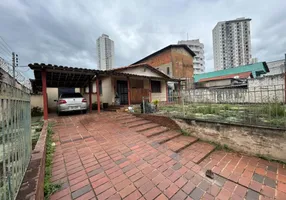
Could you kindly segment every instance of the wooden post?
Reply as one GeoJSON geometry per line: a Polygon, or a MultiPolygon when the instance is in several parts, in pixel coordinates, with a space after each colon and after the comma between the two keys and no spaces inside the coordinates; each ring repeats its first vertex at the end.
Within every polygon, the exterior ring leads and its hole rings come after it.
{"type": "Polygon", "coordinates": [[[99,114],[100,112],[100,91],[99,82],[99,78],[97,74],[96,83],[96,88],[97,102],[97,108],[99,114]]]}
{"type": "Polygon", "coordinates": [[[178,85],[178,100],[180,104],[181,101],[181,83],[179,80],[178,85]]]}
{"type": "Polygon", "coordinates": [[[130,107],[131,103],[131,95],[130,84],[130,80],[128,76],[127,80],[128,94],[128,104],[130,107]]]}
{"type": "Polygon", "coordinates": [[[166,85],[166,103],[168,103],[168,83],[169,82],[165,81],[166,85]]]}
{"type": "Polygon", "coordinates": [[[42,87],[43,103],[44,119],[45,120],[49,119],[48,118],[48,109],[47,90],[46,74],[46,72],[44,69],[41,73],[42,77],[42,87]]]}
{"type": "Polygon", "coordinates": [[[149,79],[149,96],[150,104],[152,101],[152,90],[151,79],[149,79]]]}
{"type": "Polygon", "coordinates": [[[89,82],[89,112],[92,113],[92,99],[93,85],[91,79],[89,82]]]}

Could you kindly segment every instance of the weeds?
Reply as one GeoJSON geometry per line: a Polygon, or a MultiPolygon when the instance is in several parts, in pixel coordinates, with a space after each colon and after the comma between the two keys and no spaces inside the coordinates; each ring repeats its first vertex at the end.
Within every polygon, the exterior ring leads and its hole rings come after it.
{"type": "Polygon", "coordinates": [[[49,124],[47,130],[46,149],[46,162],[45,169],[44,188],[44,193],[45,199],[49,199],[50,196],[59,189],[61,188],[61,185],[59,184],[52,184],[50,180],[52,176],[52,164],[53,154],[55,150],[55,148],[52,144],[53,142],[52,138],[53,132],[51,125],[52,124],[49,124]]]}
{"type": "Polygon", "coordinates": [[[181,132],[184,136],[190,136],[191,134],[187,131],[182,129],[181,132]]]}
{"type": "Polygon", "coordinates": [[[266,160],[272,162],[276,162],[282,164],[286,164],[286,162],[285,161],[277,160],[267,156],[259,154],[256,155],[256,156],[264,160],[266,160]]]}

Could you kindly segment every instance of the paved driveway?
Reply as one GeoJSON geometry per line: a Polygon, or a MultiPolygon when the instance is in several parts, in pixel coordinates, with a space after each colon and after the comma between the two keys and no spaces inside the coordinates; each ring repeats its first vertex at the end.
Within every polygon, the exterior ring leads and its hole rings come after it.
{"type": "Polygon", "coordinates": [[[56,149],[53,160],[53,172],[52,181],[56,183],[62,183],[62,189],[51,196],[51,200],[60,199],[80,199],[84,200],[93,199],[128,199],[132,200],[141,199],[173,199],[177,200],[184,199],[277,199],[286,200],[286,170],[282,164],[267,161],[254,157],[246,156],[233,153],[215,150],[214,146],[201,141],[194,137],[182,136],[180,132],[174,131],[153,122],[124,113],[107,112],[100,114],[79,115],[51,118],[55,122],[54,126],[56,149]],[[212,169],[214,173],[214,179],[207,178],[204,173],[208,169],[212,169]]]}

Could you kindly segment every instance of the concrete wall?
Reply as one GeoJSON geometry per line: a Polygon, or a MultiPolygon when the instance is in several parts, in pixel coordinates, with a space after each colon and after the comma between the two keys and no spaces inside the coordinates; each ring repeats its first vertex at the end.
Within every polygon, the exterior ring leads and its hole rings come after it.
{"type": "Polygon", "coordinates": [[[230,125],[197,121],[185,119],[176,119],[177,124],[184,130],[201,139],[218,143],[222,145],[226,144],[230,148],[240,152],[242,152],[253,155],[262,155],[279,160],[286,161],[286,131],[271,129],[260,128],[230,125]]]}
{"type": "Polygon", "coordinates": [[[218,89],[197,89],[189,90],[189,92],[181,92],[185,96],[185,100],[191,102],[199,102],[222,103],[258,103],[281,102],[285,102],[285,77],[282,73],[282,75],[277,75],[257,78],[248,80],[248,88],[240,88],[218,89]]]}

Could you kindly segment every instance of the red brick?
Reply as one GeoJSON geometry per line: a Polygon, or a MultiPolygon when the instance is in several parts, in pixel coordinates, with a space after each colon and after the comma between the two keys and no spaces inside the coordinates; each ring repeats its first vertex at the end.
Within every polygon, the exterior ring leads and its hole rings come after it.
{"type": "Polygon", "coordinates": [[[277,189],[282,192],[286,193],[286,184],[279,182],[278,181],[277,189]]]}
{"type": "Polygon", "coordinates": [[[109,180],[107,177],[102,177],[104,178],[99,179],[96,181],[92,182],[92,187],[95,188],[96,188],[103,184],[110,181],[109,180]]]}
{"type": "Polygon", "coordinates": [[[113,187],[109,189],[99,195],[97,195],[97,199],[100,200],[104,200],[110,197],[117,192],[115,190],[113,187]]]}
{"type": "Polygon", "coordinates": [[[164,194],[160,194],[155,200],[168,200],[168,199],[164,194]]]}
{"type": "Polygon", "coordinates": [[[139,191],[142,192],[140,193],[144,195],[146,193],[154,187],[156,186],[150,181],[147,182],[139,188],[139,191]]]}
{"type": "Polygon", "coordinates": [[[131,181],[128,179],[126,179],[116,184],[115,187],[116,190],[119,191],[131,184],[131,181]]]}
{"type": "Polygon", "coordinates": [[[152,179],[152,182],[156,185],[157,185],[166,179],[162,174],[160,174],[158,175],[152,179]]]}
{"type": "Polygon", "coordinates": [[[179,188],[183,187],[187,182],[187,181],[184,177],[180,177],[175,183],[179,188]]]}
{"type": "Polygon", "coordinates": [[[211,186],[208,190],[209,193],[213,196],[217,196],[220,191],[220,188],[215,184],[211,185],[211,186]]]}
{"type": "Polygon", "coordinates": [[[226,181],[223,188],[226,189],[232,193],[233,192],[236,185],[236,184],[230,181],[226,181]]]}
{"type": "Polygon", "coordinates": [[[172,183],[170,180],[166,179],[158,185],[158,188],[162,191],[163,191],[171,185],[172,183]]]}
{"type": "Polygon", "coordinates": [[[264,185],[262,188],[261,193],[268,197],[272,198],[273,200],[275,196],[275,189],[272,188],[264,185]]]}
{"type": "Polygon", "coordinates": [[[255,173],[259,174],[264,176],[266,172],[266,170],[262,168],[256,168],[255,171],[255,173]]]}
{"type": "Polygon", "coordinates": [[[103,192],[112,187],[112,184],[109,182],[106,183],[100,186],[94,188],[94,190],[96,194],[97,195],[103,192]]]}
{"type": "Polygon", "coordinates": [[[135,182],[134,181],[134,185],[138,188],[142,186],[144,184],[149,181],[145,176],[143,177],[135,182]]]}
{"type": "Polygon", "coordinates": [[[241,197],[244,197],[247,191],[248,190],[244,187],[239,185],[238,184],[234,191],[234,193],[241,197]]]}
{"type": "Polygon", "coordinates": [[[126,200],[136,200],[140,198],[142,196],[138,190],[135,191],[129,195],[125,198],[123,199],[126,200]]]}
{"type": "Polygon", "coordinates": [[[95,192],[91,191],[87,193],[86,193],[83,195],[75,199],[78,200],[88,200],[94,197],[95,197],[94,193],[95,192]]]}
{"type": "Polygon", "coordinates": [[[135,185],[129,185],[129,186],[124,188],[124,189],[119,192],[119,193],[122,198],[124,198],[130,194],[137,189],[133,186],[135,185]]]}
{"type": "Polygon", "coordinates": [[[262,188],[262,184],[256,181],[252,180],[249,186],[249,188],[253,189],[255,191],[260,192],[260,191],[262,188]]]}
{"type": "Polygon", "coordinates": [[[189,195],[196,186],[191,182],[189,181],[182,189],[185,193],[189,195]]]}
{"type": "Polygon", "coordinates": [[[138,172],[140,171],[136,168],[134,168],[129,171],[125,173],[128,177],[129,177],[137,173],[138,172]]]}
{"type": "Polygon", "coordinates": [[[165,195],[169,198],[170,198],[180,189],[174,184],[172,185],[168,188],[166,189],[164,193],[165,193],[165,195]]]}
{"type": "Polygon", "coordinates": [[[251,179],[245,177],[241,177],[239,180],[239,184],[244,185],[242,186],[248,187],[251,181],[251,179]]]}
{"type": "Polygon", "coordinates": [[[71,187],[71,192],[75,191],[87,185],[89,185],[89,181],[87,179],[79,183],[72,186],[71,187]]]}
{"type": "Polygon", "coordinates": [[[69,181],[70,185],[72,185],[76,184],[85,180],[87,180],[88,176],[87,178],[87,175],[83,175],[81,176],[69,181]]]}
{"type": "Polygon", "coordinates": [[[140,172],[139,172],[135,174],[128,178],[132,181],[133,182],[134,182],[143,177],[144,175],[140,172]]]}
{"type": "Polygon", "coordinates": [[[154,199],[161,193],[160,190],[155,187],[153,188],[148,192],[144,195],[145,199],[148,200],[153,200],[154,199]]]}
{"type": "Polygon", "coordinates": [[[123,174],[119,176],[111,180],[111,181],[114,185],[121,182],[126,179],[127,179],[127,176],[124,174],[123,174]]]}
{"type": "Polygon", "coordinates": [[[227,191],[229,190],[223,189],[222,189],[219,194],[218,193],[217,199],[222,199],[220,200],[229,199],[231,196],[231,192],[227,191]]]}
{"type": "Polygon", "coordinates": [[[51,200],[56,200],[60,199],[60,198],[70,194],[69,188],[68,188],[58,191],[51,196],[50,199],[51,200]]]}
{"type": "Polygon", "coordinates": [[[278,190],[276,190],[276,199],[279,200],[285,200],[286,198],[286,193],[282,192],[278,190]]]}
{"type": "Polygon", "coordinates": [[[94,182],[106,176],[105,175],[104,173],[100,173],[100,174],[95,175],[89,178],[90,182],[94,182]]]}

